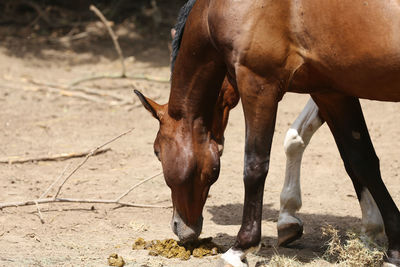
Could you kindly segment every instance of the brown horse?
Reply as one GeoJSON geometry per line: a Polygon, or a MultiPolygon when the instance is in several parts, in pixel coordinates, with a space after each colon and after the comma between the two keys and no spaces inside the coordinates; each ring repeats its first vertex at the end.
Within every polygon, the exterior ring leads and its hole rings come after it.
{"type": "Polygon", "coordinates": [[[400,101],[400,34],[398,30],[400,23],[400,4],[396,1],[348,1],[342,0],[274,1],[264,0],[254,1],[232,0],[197,0],[187,20],[172,77],[171,91],[168,105],[159,105],[138,93],[143,104],[160,122],[160,128],[154,145],[155,151],[161,161],[167,185],[171,188],[174,213],[172,224],[173,231],[183,240],[196,239],[200,233],[202,224],[202,211],[210,187],[219,175],[219,156],[218,145],[212,133],[213,112],[225,74],[241,96],[246,123],[245,160],[244,173],[245,195],[242,224],[235,243],[224,258],[233,265],[239,266],[247,250],[258,245],[261,237],[261,216],[264,185],[269,166],[270,152],[278,103],[285,92],[309,93],[332,131],[346,169],[354,184],[366,186],[376,202],[382,216],[388,241],[387,261],[400,266],[400,213],[382,181],[379,169],[379,162],[370,139],[358,98],[363,98],[387,101],[400,101]]]}
{"type": "MultiPolygon", "coordinates": [[[[286,171],[284,184],[280,196],[280,210],[277,223],[278,239],[277,246],[284,246],[301,237],[303,233],[303,221],[295,215],[302,205],[300,189],[300,171],[302,155],[315,131],[325,122],[319,113],[318,107],[311,98],[298,117],[287,132],[284,143],[284,148],[286,156],[286,171]]],[[[225,78],[214,109],[213,118],[213,123],[211,131],[218,145],[221,157],[224,145],[224,134],[228,121],[230,110],[237,105],[240,98],[238,93],[229,82],[227,78],[225,78]]],[[[359,184],[354,184],[362,213],[362,224],[361,231],[363,236],[374,239],[383,234],[384,230],[383,222],[378,208],[368,189],[359,184]]],[[[171,31],[171,36],[174,41],[176,34],[176,30],[174,27],[171,31]]],[[[170,52],[172,52],[172,45],[169,45],[170,52]]],[[[171,61],[173,58],[171,53],[171,61]]]]}

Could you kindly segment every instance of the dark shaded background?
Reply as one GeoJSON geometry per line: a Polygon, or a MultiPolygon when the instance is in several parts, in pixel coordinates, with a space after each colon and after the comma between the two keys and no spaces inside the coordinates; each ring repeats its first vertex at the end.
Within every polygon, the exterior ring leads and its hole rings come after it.
{"type": "Polygon", "coordinates": [[[9,54],[19,57],[32,56],[41,57],[43,48],[49,48],[59,50],[69,49],[77,53],[92,53],[96,55],[100,54],[113,60],[116,56],[115,51],[103,48],[112,44],[109,35],[97,16],[89,8],[90,4],[94,4],[104,15],[107,19],[113,23],[113,28],[116,32],[125,57],[133,56],[139,60],[150,61],[155,64],[160,65],[169,64],[168,45],[171,41],[170,30],[175,24],[179,9],[187,0],[116,0],[110,1],[97,0],[0,0],[0,46],[4,47],[9,54]]]}
{"type": "Polygon", "coordinates": [[[96,5],[108,19],[116,23],[120,23],[129,18],[134,20],[138,23],[152,23],[156,26],[161,26],[165,24],[169,24],[174,20],[179,9],[186,1],[184,0],[107,0],[42,0],[2,0],[0,3],[0,25],[7,25],[34,26],[39,24],[36,29],[41,28],[41,30],[60,28],[66,28],[82,23],[93,20],[93,15],[89,10],[90,3],[96,5]]]}

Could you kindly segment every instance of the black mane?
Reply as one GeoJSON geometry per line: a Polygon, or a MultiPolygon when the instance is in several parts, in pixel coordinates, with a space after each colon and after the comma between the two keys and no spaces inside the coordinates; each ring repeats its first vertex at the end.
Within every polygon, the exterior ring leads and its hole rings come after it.
{"type": "Polygon", "coordinates": [[[175,63],[178,53],[183,35],[184,30],[187,18],[196,1],[197,0],[188,0],[188,1],[180,10],[178,16],[177,22],[174,28],[176,31],[175,37],[172,41],[171,72],[173,71],[175,63]]]}

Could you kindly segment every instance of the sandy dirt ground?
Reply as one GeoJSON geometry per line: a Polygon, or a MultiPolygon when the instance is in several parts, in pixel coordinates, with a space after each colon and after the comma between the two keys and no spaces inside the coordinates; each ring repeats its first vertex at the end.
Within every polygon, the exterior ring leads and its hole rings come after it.
{"type": "MultiPolygon", "coordinates": [[[[161,167],[153,152],[152,145],[159,125],[144,108],[140,107],[131,90],[134,86],[163,104],[168,100],[169,84],[134,80],[102,80],[83,83],[82,86],[93,88],[99,91],[115,93],[133,101],[132,105],[113,105],[110,98],[103,97],[104,102],[99,103],[48,91],[48,87],[32,84],[32,80],[41,82],[65,85],[76,79],[96,74],[118,73],[121,67],[110,42],[77,51],[68,47],[61,49],[45,43],[32,45],[21,40],[7,39],[0,45],[0,158],[29,157],[86,151],[135,126],[133,132],[110,145],[111,151],[92,158],[68,180],[61,193],[61,197],[113,199],[132,185],[160,171],[161,167]]],[[[101,204],[40,204],[45,224],[41,223],[35,206],[4,209],[0,211],[0,266],[106,266],[108,256],[113,252],[123,256],[129,266],[216,266],[219,257],[193,258],[188,261],[170,260],[164,258],[148,256],[146,251],[134,251],[130,248],[136,238],[155,239],[175,238],[169,225],[173,210],[152,208],[132,208],[101,204]]],[[[287,129],[302,109],[308,99],[306,95],[287,94],[280,103],[269,173],[265,188],[262,237],[263,246],[257,255],[249,255],[250,266],[261,266],[275,253],[296,258],[306,263],[322,255],[325,241],[321,234],[321,227],[329,223],[343,232],[349,229],[359,229],[361,212],[350,180],[347,176],[332,137],[326,124],[317,132],[304,156],[302,174],[303,207],[299,215],[306,225],[303,237],[288,248],[276,248],[276,224],[279,208],[279,196],[284,177],[285,157],[282,144],[287,129]]],[[[220,177],[213,186],[204,210],[204,224],[202,237],[210,237],[226,250],[232,245],[240,226],[244,191],[242,183],[244,136],[244,120],[240,104],[232,113],[228,127],[220,177]]],[[[399,161],[400,135],[400,114],[398,104],[362,101],[368,126],[381,162],[382,175],[396,203],[400,205],[399,161]]],[[[70,171],[83,159],[73,159],[65,161],[0,165],[0,202],[22,201],[39,197],[66,167],[70,171]]],[[[128,74],[143,74],[162,79],[169,79],[168,50],[143,45],[138,53],[133,49],[126,53],[128,74]]],[[[160,176],[135,189],[125,198],[129,202],[158,205],[170,205],[170,191],[160,176]]]]}

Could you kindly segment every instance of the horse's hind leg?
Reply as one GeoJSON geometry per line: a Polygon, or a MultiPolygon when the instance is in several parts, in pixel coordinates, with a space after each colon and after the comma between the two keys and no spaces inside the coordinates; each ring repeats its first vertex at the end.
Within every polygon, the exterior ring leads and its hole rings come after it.
{"type": "Polygon", "coordinates": [[[323,121],[318,114],[318,108],[312,99],[310,98],[305,107],[287,132],[284,143],[284,148],[286,155],[286,169],[284,185],[280,195],[280,211],[277,225],[278,233],[278,246],[284,246],[301,237],[303,232],[303,223],[295,214],[302,206],[300,183],[300,172],[303,153],[309,142],[312,136],[323,123],[323,121]]]}
{"type": "MultiPolygon", "coordinates": [[[[278,231],[278,246],[284,246],[301,237],[303,229],[303,222],[296,216],[296,212],[300,209],[302,205],[300,183],[300,172],[303,153],[308,145],[312,136],[320,127],[324,121],[320,116],[318,108],[311,97],[305,107],[287,132],[284,143],[284,147],[286,155],[286,169],[285,180],[280,199],[281,207],[277,225],[278,231]]],[[[353,181],[354,186],[359,200],[362,213],[362,234],[370,238],[375,238],[383,233],[384,229],[383,222],[379,210],[368,189],[360,184],[353,181]]]]}
{"type": "Polygon", "coordinates": [[[360,204],[362,215],[362,225],[361,230],[362,238],[370,238],[374,240],[379,237],[381,237],[384,233],[384,224],[379,210],[371,194],[368,189],[356,180],[352,179],[353,184],[357,194],[358,199],[360,204]]]}
{"type": "Polygon", "coordinates": [[[334,137],[347,172],[355,184],[360,184],[368,188],[378,207],[382,216],[384,223],[385,231],[388,238],[388,250],[386,260],[400,267],[400,213],[397,207],[386,188],[381,178],[379,166],[379,160],[375,153],[364,119],[359,101],[357,98],[334,94],[319,94],[312,96],[319,108],[321,114],[328,124],[334,137]]]}

